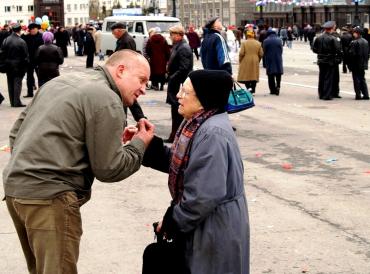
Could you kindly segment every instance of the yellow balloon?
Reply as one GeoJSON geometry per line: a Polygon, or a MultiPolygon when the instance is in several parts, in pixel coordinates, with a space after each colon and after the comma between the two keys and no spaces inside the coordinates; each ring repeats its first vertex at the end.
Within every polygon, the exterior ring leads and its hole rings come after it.
{"type": "Polygon", "coordinates": [[[41,23],[41,29],[45,30],[49,27],[49,23],[45,21],[41,23]]]}

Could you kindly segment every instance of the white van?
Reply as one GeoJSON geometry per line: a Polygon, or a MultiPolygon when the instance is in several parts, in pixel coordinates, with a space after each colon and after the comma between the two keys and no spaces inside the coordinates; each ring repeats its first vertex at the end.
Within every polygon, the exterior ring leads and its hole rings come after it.
{"type": "Polygon", "coordinates": [[[175,25],[180,24],[180,20],[174,17],[158,16],[111,16],[104,19],[102,27],[101,40],[101,49],[102,53],[109,55],[115,51],[116,45],[116,38],[112,35],[111,30],[111,26],[115,23],[119,22],[123,23],[128,31],[128,33],[132,36],[136,43],[136,47],[137,51],[142,52],[143,44],[144,39],[148,37],[148,30],[156,27],[160,29],[160,33],[168,39],[169,35],[168,30],[171,27],[175,25]]]}

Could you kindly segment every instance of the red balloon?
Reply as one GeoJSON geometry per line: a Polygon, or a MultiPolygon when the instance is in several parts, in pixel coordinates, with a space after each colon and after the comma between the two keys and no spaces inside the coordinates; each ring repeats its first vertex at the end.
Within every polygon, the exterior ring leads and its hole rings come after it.
{"type": "Polygon", "coordinates": [[[31,16],[30,20],[31,18],[31,21],[34,21],[35,17],[36,16],[31,16]]]}

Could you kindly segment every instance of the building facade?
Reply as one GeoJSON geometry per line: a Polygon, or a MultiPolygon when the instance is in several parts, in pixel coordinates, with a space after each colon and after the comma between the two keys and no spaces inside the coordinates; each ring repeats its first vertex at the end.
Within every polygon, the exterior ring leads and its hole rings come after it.
{"type": "MultiPolygon", "coordinates": [[[[202,26],[211,18],[216,16],[220,18],[225,26],[233,25],[238,26],[244,26],[246,22],[250,22],[254,18],[255,4],[248,1],[234,0],[176,0],[176,14],[175,16],[179,18],[185,27],[192,25],[197,27],[202,26]]],[[[167,9],[168,15],[172,16],[173,6],[173,0],[167,0],[167,9]]]]}
{"type": "MultiPolygon", "coordinates": [[[[358,4],[358,22],[356,22],[355,17],[356,17],[355,4],[348,0],[332,0],[322,3],[315,3],[313,2],[305,4],[279,4],[271,2],[266,4],[262,15],[264,23],[269,26],[277,27],[297,25],[303,27],[308,24],[312,26],[317,25],[321,25],[328,20],[336,21],[338,28],[347,25],[360,25],[364,27],[369,27],[370,0],[366,0],[358,4]]],[[[261,17],[261,13],[257,11],[254,14],[254,19],[258,21],[261,17]]]]}
{"type": "Polygon", "coordinates": [[[27,25],[32,21],[32,17],[41,17],[46,14],[49,18],[50,24],[62,26],[73,26],[75,23],[84,24],[89,21],[89,0],[0,0],[0,25],[7,24],[12,22],[16,22],[27,25]]]}
{"type": "Polygon", "coordinates": [[[34,14],[34,1],[32,0],[1,0],[0,3],[0,23],[1,25],[8,24],[12,22],[15,22],[27,24],[31,21],[31,16],[35,15],[34,14]]]}

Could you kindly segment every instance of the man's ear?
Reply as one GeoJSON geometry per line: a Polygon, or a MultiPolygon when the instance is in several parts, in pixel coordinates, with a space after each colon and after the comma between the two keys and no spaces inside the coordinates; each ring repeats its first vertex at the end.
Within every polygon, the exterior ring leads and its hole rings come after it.
{"type": "Polygon", "coordinates": [[[117,66],[116,71],[116,75],[118,78],[122,78],[123,73],[125,72],[126,68],[123,64],[121,64],[117,66]]]}

